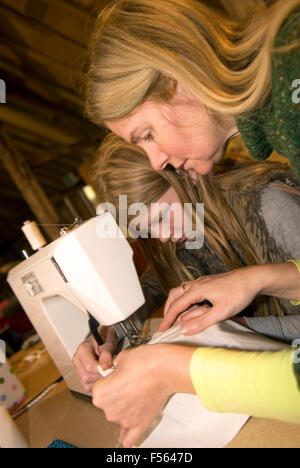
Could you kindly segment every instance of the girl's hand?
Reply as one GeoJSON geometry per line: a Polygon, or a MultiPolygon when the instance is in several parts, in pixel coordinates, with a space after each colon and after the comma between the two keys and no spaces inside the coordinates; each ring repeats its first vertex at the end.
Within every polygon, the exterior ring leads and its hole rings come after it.
{"type": "Polygon", "coordinates": [[[91,336],[82,343],[79,346],[73,358],[73,364],[78,375],[85,392],[90,393],[95,383],[101,378],[98,369],[98,364],[105,370],[110,369],[113,364],[113,355],[117,348],[117,339],[113,327],[100,327],[99,332],[103,340],[104,344],[100,346],[96,343],[95,339],[91,336]]]}

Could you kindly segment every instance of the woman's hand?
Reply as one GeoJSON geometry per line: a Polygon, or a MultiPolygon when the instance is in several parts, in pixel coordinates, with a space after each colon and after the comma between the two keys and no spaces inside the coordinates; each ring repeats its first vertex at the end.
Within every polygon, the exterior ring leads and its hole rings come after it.
{"type": "Polygon", "coordinates": [[[181,287],[177,288],[171,292],[165,306],[164,317],[159,329],[161,333],[178,321],[183,322],[182,331],[183,335],[192,335],[202,331],[214,324],[233,317],[242,311],[260,294],[273,296],[294,301],[299,301],[300,295],[300,277],[299,272],[295,264],[288,262],[287,263],[252,266],[238,269],[224,274],[202,277],[193,282],[185,283],[185,288],[181,287]],[[194,307],[198,302],[209,301],[213,306],[194,307]],[[183,312],[187,311],[193,305],[192,310],[181,316],[183,312]]]}
{"type": "Polygon", "coordinates": [[[172,291],[167,301],[164,312],[164,318],[158,331],[162,332],[169,328],[177,321],[182,322],[182,333],[185,335],[192,335],[201,331],[218,322],[223,321],[236,315],[243,310],[252,302],[259,291],[259,285],[254,274],[249,266],[249,268],[240,269],[224,274],[202,277],[193,282],[185,283],[185,291],[182,286],[172,291]],[[194,305],[208,300],[213,305],[210,307],[206,305],[198,307],[194,305]],[[188,309],[192,307],[191,311],[183,314],[188,309]]]}
{"type": "Polygon", "coordinates": [[[95,383],[101,378],[98,369],[98,364],[105,370],[110,369],[113,365],[113,356],[117,348],[117,339],[113,327],[100,327],[99,332],[104,344],[100,346],[96,343],[95,339],[91,336],[79,346],[73,358],[73,364],[75,368],[85,392],[90,393],[95,383]]]}
{"type": "Polygon", "coordinates": [[[110,376],[97,382],[93,389],[93,402],[95,406],[104,410],[107,420],[120,424],[121,428],[120,438],[124,447],[128,448],[134,445],[149,427],[166,404],[169,397],[174,393],[195,393],[190,377],[189,368],[190,361],[195,348],[166,344],[158,344],[156,345],[145,345],[134,349],[121,352],[117,358],[116,369],[110,376]]]}

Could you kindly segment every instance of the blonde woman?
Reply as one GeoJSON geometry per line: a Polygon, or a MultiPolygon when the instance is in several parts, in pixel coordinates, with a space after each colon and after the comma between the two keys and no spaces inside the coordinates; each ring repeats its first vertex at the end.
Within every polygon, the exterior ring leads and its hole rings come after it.
{"type": "Polygon", "coordinates": [[[300,175],[300,4],[300,0],[281,0],[274,2],[268,7],[261,2],[252,2],[258,6],[245,20],[231,20],[199,0],[120,0],[114,2],[100,13],[90,47],[90,63],[86,83],[86,112],[90,119],[99,125],[105,125],[127,141],[141,146],[147,153],[153,167],[159,170],[170,164],[177,168],[193,169],[202,174],[208,174],[217,162],[223,157],[228,141],[239,132],[253,157],[264,161],[274,150],[288,158],[298,179],[300,175]]]}
{"type": "MultiPolygon", "coordinates": [[[[120,0],[114,2],[100,13],[90,45],[90,60],[86,83],[86,113],[97,125],[105,125],[124,139],[139,146],[145,150],[154,169],[161,170],[168,165],[207,175],[222,158],[229,142],[239,132],[252,156],[263,161],[275,150],[288,158],[296,178],[300,180],[299,158],[300,152],[300,0],[283,0],[268,2],[252,2],[258,7],[244,20],[233,20],[198,0],[120,0]]],[[[215,290],[222,292],[211,298],[219,307],[211,311],[210,321],[220,319],[222,304],[230,302],[228,316],[236,311],[244,293],[243,284],[256,279],[256,270],[246,270],[235,274],[229,279],[241,293],[232,301],[227,282],[210,286],[197,283],[193,284],[193,295],[198,293],[199,299],[215,290]]],[[[169,326],[189,300],[191,291],[178,299],[178,292],[168,300],[166,311],[168,318],[162,326],[169,326]]],[[[274,281],[280,277],[272,268],[264,268],[262,273],[274,281]]],[[[273,291],[283,288],[280,282],[273,291]]]]}
{"type": "MultiPolygon", "coordinates": [[[[118,206],[120,193],[128,195],[128,203],[143,202],[148,206],[153,202],[204,202],[206,208],[206,245],[199,252],[187,251],[176,242],[171,228],[170,238],[174,243],[166,242],[151,248],[148,243],[145,249],[162,290],[168,290],[193,276],[224,272],[248,264],[254,265],[263,261],[281,261],[289,258],[288,238],[283,249],[277,245],[268,231],[273,229],[270,218],[266,224],[263,216],[257,212],[257,200],[262,199],[262,213],[271,212],[277,206],[277,214],[273,213],[273,227],[274,229],[280,209],[279,199],[287,200],[287,215],[300,206],[299,191],[281,182],[287,180],[291,184],[291,175],[287,168],[278,164],[254,164],[250,161],[227,162],[227,171],[219,167],[215,175],[192,181],[185,173],[179,174],[170,169],[157,173],[152,170],[143,151],[130,145],[111,134],[103,145],[99,153],[95,173],[98,182],[101,199],[118,206]]],[[[118,359],[118,365],[122,363],[120,372],[115,373],[116,378],[96,385],[94,389],[94,403],[107,411],[107,417],[134,431],[122,431],[124,446],[134,444],[135,437],[143,431],[166,396],[177,391],[195,392],[188,369],[192,355],[189,348],[157,346],[149,350],[143,348],[128,354],[122,353],[118,359]],[[165,354],[180,367],[172,367],[180,377],[181,388],[174,377],[170,375],[174,388],[161,372],[165,354]],[[133,409],[134,419],[142,408],[145,418],[131,420],[119,410],[121,400],[123,408],[133,409]],[[143,406],[148,400],[150,390],[153,403],[150,413],[143,406]],[[145,374],[145,369],[149,372],[139,392],[141,375],[145,374]],[[130,389],[133,399],[120,388],[124,385],[130,389]],[[127,371],[132,383],[123,382],[127,371]],[[157,380],[159,374],[165,385],[157,380]],[[141,362],[146,366],[140,370],[141,362]],[[157,385],[162,389],[161,395],[157,385]]],[[[100,356],[100,365],[109,368],[116,348],[116,339],[111,329],[101,331],[106,343],[94,353],[95,345],[90,340],[81,345],[73,361],[82,381],[91,388],[98,379],[96,354],[100,356]]],[[[281,318],[263,317],[249,319],[251,327],[262,332],[271,324],[270,335],[283,339],[288,337],[276,335],[276,326],[289,328],[286,319],[291,318],[291,326],[299,329],[299,317],[289,317],[281,318]],[[255,320],[260,321],[256,327],[255,320]]],[[[289,420],[282,405],[278,413],[269,403],[259,412],[252,404],[243,406],[243,410],[259,416],[268,415],[289,420]]],[[[277,312],[282,315],[284,308],[283,303],[278,307],[264,299],[255,305],[263,316],[277,312]]],[[[290,356],[283,353],[276,362],[291,369],[290,356]]],[[[149,292],[159,297],[159,291],[153,285],[149,292]]],[[[234,356],[228,356],[229,362],[233,362],[240,354],[235,352],[234,356]]],[[[203,391],[198,393],[201,399],[207,403],[203,391]]],[[[240,404],[241,394],[236,397],[240,404]]],[[[291,238],[291,247],[296,247],[291,238]]],[[[231,377],[223,373],[224,379],[231,377]]],[[[244,399],[250,397],[248,391],[244,399]]],[[[233,404],[229,411],[236,408],[233,404]]],[[[297,229],[294,237],[297,241],[297,229]]],[[[145,319],[145,310],[141,311],[145,319]]],[[[193,327],[188,333],[194,333],[193,327]]],[[[259,357],[254,354],[252,359],[259,357]]]]}
{"type": "MultiPolygon", "coordinates": [[[[300,97],[299,83],[300,46],[300,0],[265,2],[254,2],[258,8],[244,20],[234,21],[200,1],[192,0],[121,0],[113,3],[99,15],[90,48],[90,62],[86,85],[86,113],[92,121],[99,125],[105,125],[124,139],[145,149],[153,167],[159,170],[169,164],[187,171],[194,170],[201,174],[208,174],[223,157],[229,141],[239,132],[253,157],[259,160],[266,160],[273,150],[287,157],[299,182],[300,179],[299,159],[300,149],[300,97]]],[[[289,286],[298,282],[296,266],[283,264],[237,270],[226,277],[195,281],[191,287],[174,291],[167,302],[165,327],[170,326],[180,313],[193,302],[200,302],[204,297],[214,304],[210,313],[196,319],[198,330],[224,318],[224,303],[228,317],[237,312],[250,298],[252,289],[266,282],[265,290],[273,296],[285,290],[287,299],[291,293],[289,286]]]]}

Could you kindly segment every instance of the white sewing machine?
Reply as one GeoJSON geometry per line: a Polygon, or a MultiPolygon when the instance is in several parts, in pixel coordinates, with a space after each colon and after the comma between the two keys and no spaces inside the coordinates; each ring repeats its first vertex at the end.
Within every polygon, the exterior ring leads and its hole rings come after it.
{"type": "Polygon", "coordinates": [[[75,393],[84,394],[83,390],[72,364],[72,358],[78,346],[89,335],[89,313],[102,325],[108,326],[120,324],[132,343],[138,339],[138,331],[129,317],[145,303],[143,294],[133,261],[133,251],[111,214],[107,212],[73,228],[70,232],[63,230],[61,238],[40,250],[8,273],[8,281],[10,285],[69,387],[75,393]]]}

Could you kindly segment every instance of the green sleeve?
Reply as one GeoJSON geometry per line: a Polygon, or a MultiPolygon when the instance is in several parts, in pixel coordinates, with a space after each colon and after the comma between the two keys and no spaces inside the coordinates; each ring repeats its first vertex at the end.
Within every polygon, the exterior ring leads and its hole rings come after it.
{"type": "Polygon", "coordinates": [[[275,143],[274,146],[278,153],[288,158],[297,179],[300,183],[300,46],[299,42],[300,34],[300,9],[297,9],[290,17],[282,27],[275,43],[275,51],[273,56],[272,69],[272,111],[275,118],[275,127],[273,130],[270,144],[275,143]],[[295,44],[298,40],[298,46],[291,50],[287,51],[277,51],[280,47],[295,44]]]}
{"type": "Polygon", "coordinates": [[[192,380],[196,391],[203,404],[212,412],[246,414],[256,417],[274,419],[300,424],[300,393],[296,376],[293,368],[296,352],[290,349],[277,352],[255,352],[237,351],[225,349],[205,348],[200,348],[193,353],[190,369],[192,380]]]}

